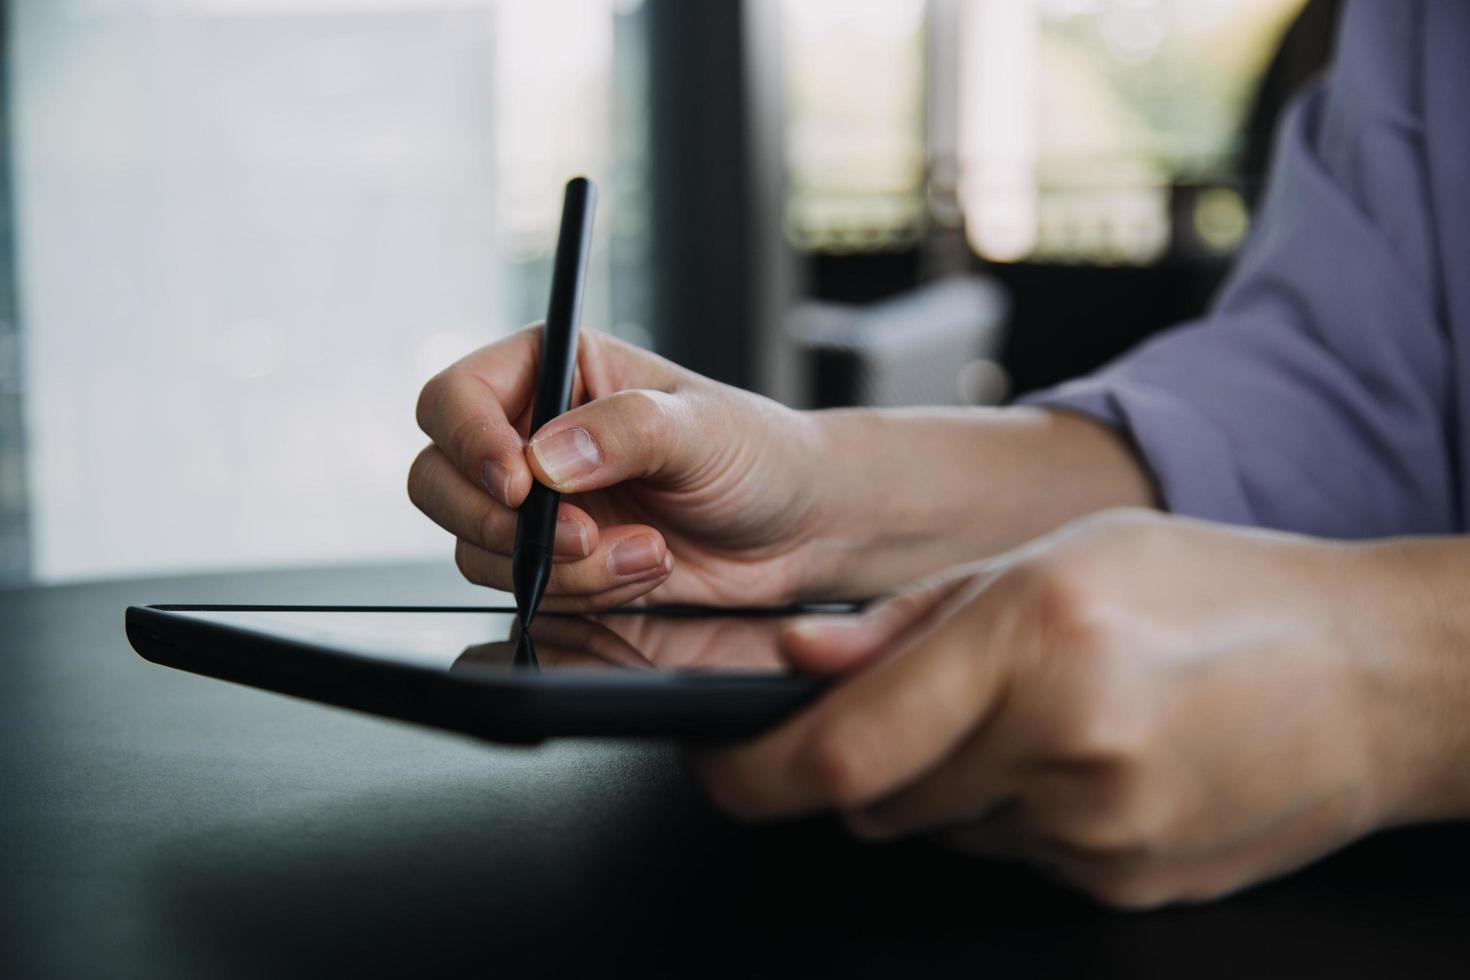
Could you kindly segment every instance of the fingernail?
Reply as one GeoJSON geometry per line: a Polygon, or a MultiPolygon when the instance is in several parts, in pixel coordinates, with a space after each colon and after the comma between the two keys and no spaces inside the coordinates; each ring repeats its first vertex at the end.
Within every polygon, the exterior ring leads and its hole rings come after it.
{"type": "Polygon", "coordinates": [[[487,492],[500,502],[509,505],[509,487],[511,475],[508,468],[494,461],[486,461],[482,466],[482,482],[487,492]]]}
{"type": "Polygon", "coordinates": [[[585,557],[589,552],[587,530],[579,520],[558,519],[555,529],[554,546],[554,553],[563,557],[585,557]]]}
{"type": "Polygon", "coordinates": [[[565,486],[592,473],[601,463],[598,446],[584,428],[575,427],[555,433],[547,438],[532,440],[531,448],[542,468],[555,486],[565,486]]]}
{"type": "Polygon", "coordinates": [[[662,558],[657,539],[650,535],[643,535],[619,542],[608,555],[608,569],[616,576],[627,577],[646,573],[662,567],[662,558]]]}

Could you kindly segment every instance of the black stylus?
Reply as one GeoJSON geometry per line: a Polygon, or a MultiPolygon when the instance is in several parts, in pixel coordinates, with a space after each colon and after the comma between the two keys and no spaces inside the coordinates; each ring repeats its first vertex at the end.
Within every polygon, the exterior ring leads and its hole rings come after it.
{"type": "MultiPolygon", "coordinates": [[[[549,303],[543,334],[536,391],[530,430],[531,435],[568,409],[573,384],[581,303],[596,199],[596,186],[586,178],[576,177],[567,183],[553,270],[549,303]]],[[[550,578],[559,493],[536,481],[519,511],[512,557],[512,582],[519,620],[524,628],[529,626],[550,578]]]]}

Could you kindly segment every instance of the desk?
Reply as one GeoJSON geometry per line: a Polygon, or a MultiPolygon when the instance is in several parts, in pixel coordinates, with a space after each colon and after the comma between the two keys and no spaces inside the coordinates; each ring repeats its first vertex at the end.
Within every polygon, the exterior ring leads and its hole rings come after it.
{"type": "Polygon", "coordinates": [[[535,748],[502,748],[309,704],[150,665],[132,654],[121,629],[125,605],[150,602],[473,603],[476,594],[439,566],[297,571],[0,591],[0,976],[210,977],[417,972],[437,967],[504,975],[921,975],[988,972],[1101,976],[1464,976],[1470,947],[1470,828],[1427,828],[1381,836],[1289,879],[1212,906],[1144,914],[1108,913],[1017,868],[959,858],[925,844],[869,845],[850,841],[827,819],[757,829],[732,825],[710,810],[668,744],[566,741],[535,748]]]}

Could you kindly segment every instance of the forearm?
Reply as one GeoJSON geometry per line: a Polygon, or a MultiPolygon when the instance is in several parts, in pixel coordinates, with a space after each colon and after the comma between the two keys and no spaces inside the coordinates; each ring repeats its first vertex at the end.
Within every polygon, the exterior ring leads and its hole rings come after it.
{"type": "Polygon", "coordinates": [[[818,473],[821,525],[812,547],[811,594],[858,596],[879,594],[941,568],[1003,551],[1083,514],[1114,507],[1155,505],[1155,495],[1147,474],[1126,441],[1111,429],[1075,416],[1028,408],[1004,409],[843,410],[814,413],[825,449],[818,473]]]}

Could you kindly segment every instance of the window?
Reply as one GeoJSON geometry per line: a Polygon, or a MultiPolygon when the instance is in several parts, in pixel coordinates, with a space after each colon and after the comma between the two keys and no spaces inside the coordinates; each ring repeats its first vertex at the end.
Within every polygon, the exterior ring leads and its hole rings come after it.
{"type": "MultiPolygon", "coordinates": [[[[1170,245],[1170,186],[1228,178],[1247,104],[1284,28],[1302,5],[1302,0],[970,0],[957,6],[960,197],[970,243],[981,256],[1000,261],[1027,259],[1091,263],[1147,264],[1159,258],[1170,245]]],[[[1223,253],[1233,249],[1245,232],[1245,205],[1227,185],[1201,193],[1193,216],[1200,239],[1223,253]]]]}
{"type": "Polygon", "coordinates": [[[920,0],[783,0],[781,23],[787,84],[786,166],[788,177],[787,233],[796,246],[832,252],[881,250],[913,245],[919,238],[925,225],[926,137],[925,132],[925,4],[920,0]]]}
{"type": "Polygon", "coordinates": [[[45,580],[229,566],[444,555],[445,536],[405,503],[406,466],[424,442],[412,420],[416,392],[431,373],[543,312],[562,182],[584,172],[603,184],[587,320],[643,338],[645,238],[640,7],[619,0],[32,0],[11,4],[12,153],[34,577],[45,580]]]}
{"type": "Polygon", "coordinates": [[[1202,184],[1191,218],[1198,237],[1217,252],[1232,251],[1245,232],[1245,208],[1230,184],[1239,131],[1259,77],[1301,0],[855,0],[784,0],[782,5],[789,98],[787,234],[798,247],[829,253],[912,248],[930,223],[964,222],[972,249],[989,260],[1138,264],[1154,262],[1171,246],[1171,186],[1202,184]]]}

